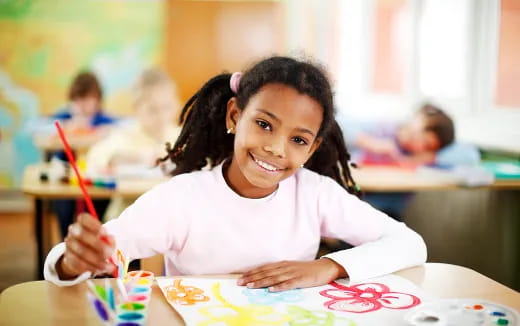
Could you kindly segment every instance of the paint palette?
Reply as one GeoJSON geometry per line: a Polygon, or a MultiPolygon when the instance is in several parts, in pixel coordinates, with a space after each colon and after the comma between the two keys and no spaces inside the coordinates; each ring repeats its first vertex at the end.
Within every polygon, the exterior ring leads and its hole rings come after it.
{"type": "Polygon", "coordinates": [[[127,289],[127,297],[125,301],[117,306],[116,312],[118,325],[136,326],[145,324],[147,310],[151,296],[151,287],[153,282],[154,276],[153,272],[143,271],[133,271],[127,273],[124,282],[127,289]]]}
{"type": "Polygon", "coordinates": [[[95,310],[104,325],[132,326],[139,326],[144,325],[146,321],[147,311],[151,297],[154,274],[147,271],[135,271],[127,273],[124,282],[121,278],[116,280],[117,287],[114,289],[108,280],[109,279],[105,279],[105,286],[94,284],[91,280],[87,280],[87,284],[89,288],[87,295],[95,310]]]}
{"type": "Polygon", "coordinates": [[[483,326],[499,325],[520,326],[520,318],[517,312],[511,308],[487,301],[475,299],[442,299],[440,300],[423,303],[408,313],[405,317],[408,326],[457,326],[461,325],[470,326],[476,325],[483,326]]]}

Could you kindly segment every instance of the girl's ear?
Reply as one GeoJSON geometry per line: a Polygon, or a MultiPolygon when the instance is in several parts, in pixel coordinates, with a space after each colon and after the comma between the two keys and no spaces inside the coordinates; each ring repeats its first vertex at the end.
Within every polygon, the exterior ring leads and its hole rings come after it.
{"type": "Polygon", "coordinates": [[[236,99],[236,97],[232,97],[227,103],[226,122],[226,129],[231,131],[229,132],[231,133],[235,133],[235,130],[241,115],[241,111],[238,107],[236,99]]]}

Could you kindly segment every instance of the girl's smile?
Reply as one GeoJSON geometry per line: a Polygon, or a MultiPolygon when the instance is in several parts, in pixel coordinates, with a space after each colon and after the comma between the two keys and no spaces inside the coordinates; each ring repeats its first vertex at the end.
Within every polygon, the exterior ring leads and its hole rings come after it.
{"type": "Polygon", "coordinates": [[[250,156],[253,161],[258,165],[261,170],[265,170],[269,173],[278,173],[282,172],[288,168],[282,167],[274,163],[272,163],[268,160],[260,158],[251,153],[249,153],[250,156]]]}

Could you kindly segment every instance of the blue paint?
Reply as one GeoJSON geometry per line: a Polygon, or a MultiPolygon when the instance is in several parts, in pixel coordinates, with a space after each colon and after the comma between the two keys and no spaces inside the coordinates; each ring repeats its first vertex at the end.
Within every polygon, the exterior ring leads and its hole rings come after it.
{"type": "Polygon", "coordinates": [[[255,289],[251,289],[247,288],[242,291],[244,295],[248,297],[248,301],[253,304],[266,305],[274,304],[278,302],[285,302],[290,303],[304,300],[303,295],[299,289],[285,291],[279,292],[269,292],[267,288],[255,289]]]}
{"type": "Polygon", "coordinates": [[[143,318],[143,315],[139,313],[135,312],[127,312],[129,313],[124,313],[118,316],[119,318],[120,319],[126,321],[133,321],[138,320],[143,318]]]}
{"type": "Polygon", "coordinates": [[[138,323],[128,322],[121,322],[123,323],[118,323],[117,326],[140,326],[142,325],[138,323]]]}
{"type": "Polygon", "coordinates": [[[494,311],[490,313],[490,315],[494,316],[498,316],[502,317],[507,315],[506,314],[502,312],[494,311]]]}
{"type": "Polygon", "coordinates": [[[115,310],[115,297],[114,293],[113,288],[110,287],[107,292],[107,297],[108,303],[110,307],[110,309],[115,310]]]}
{"type": "Polygon", "coordinates": [[[109,320],[108,315],[108,313],[105,308],[103,304],[100,300],[96,299],[94,301],[94,306],[99,316],[103,321],[107,321],[109,320]]]}
{"type": "Polygon", "coordinates": [[[146,287],[135,287],[131,289],[131,293],[140,293],[149,292],[150,290],[150,288],[146,287]]]}

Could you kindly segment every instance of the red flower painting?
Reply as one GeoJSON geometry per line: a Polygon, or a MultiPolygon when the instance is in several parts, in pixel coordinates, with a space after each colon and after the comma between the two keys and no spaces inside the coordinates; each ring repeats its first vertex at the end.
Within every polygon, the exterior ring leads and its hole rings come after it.
{"type": "Polygon", "coordinates": [[[333,299],[324,303],[327,308],[331,310],[356,313],[363,313],[376,311],[382,308],[395,309],[407,309],[416,306],[421,302],[419,298],[413,295],[399,292],[391,292],[388,286],[378,283],[367,283],[350,286],[345,286],[332,281],[330,284],[336,288],[321,291],[319,295],[333,299]]]}

